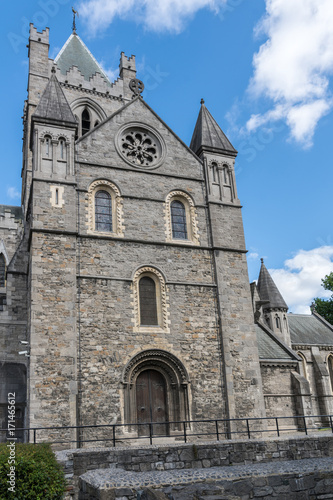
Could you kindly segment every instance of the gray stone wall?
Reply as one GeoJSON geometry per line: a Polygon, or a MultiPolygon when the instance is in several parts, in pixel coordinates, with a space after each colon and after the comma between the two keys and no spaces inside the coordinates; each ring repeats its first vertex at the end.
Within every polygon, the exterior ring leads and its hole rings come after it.
{"type": "Polygon", "coordinates": [[[36,232],[32,234],[31,247],[30,278],[31,282],[31,313],[30,336],[31,351],[30,364],[30,426],[68,425],[76,425],[76,361],[77,353],[76,324],[76,241],[74,237],[36,232]]]}
{"type": "MultiPolygon", "coordinates": [[[[273,364],[272,365],[264,364],[261,368],[266,411],[266,417],[281,417],[285,416],[296,415],[296,400],[297,396],[294,392],[292,385],[291,370],[292,368],[289,366],[273,364]]],[[[292,419],[285,420],[285,425],[294,425],[297,423],[292,419]]],[[[283,421],[280,421],[281,425],[283,425],[283,421]]],[[[274,421],[270,424],[274,425],[274,421]]]]}
{"type": "Polygon", "coordinates": [[[122,403],[123,396],[122,375],[125,366],[135,354],[148,349],[161,349],[172,353],[182,362],[188,372],[190,381],[190,417],[194,419],[207,418],[207,408],[209,408],[209,418],[221,417],[222,400],[221,387],[219,347],[217,337],[215,302],[215,290],[211,288],[186,285],[168,285],[168,294],[171,314],[170,323],[170,332],[160,332],[133,333],[133,309],[131,303],[131,282],[95,279],[82,279],[81,284],[81,318],[80,325],[82,357],[82,408],[83,424],[88,425],[124,421],[122,403]]]}

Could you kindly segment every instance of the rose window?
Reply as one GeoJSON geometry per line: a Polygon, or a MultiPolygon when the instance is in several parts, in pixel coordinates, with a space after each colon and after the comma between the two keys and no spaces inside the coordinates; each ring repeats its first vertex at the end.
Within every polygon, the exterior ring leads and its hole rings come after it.
{"type": "Polygon", "coordinates": [[[158,158],[157,153],[157,147],[153,140],[145,133],[132,131],[127,134],[122,140],[122,151],[129,161],[138,165],[145,166],[151,166],[154,161],[158,158]]]}
{"type": "Polygon", "coordinates": [[[138,168],[154,168],[158,166],[164,158],[165,148],[162,138],[160,138],[156,132],[147,127],[133,126],[133,123],[131,127],[124,127],[117,133],[116,145],[118,152],[129,164],[138,168]]]}

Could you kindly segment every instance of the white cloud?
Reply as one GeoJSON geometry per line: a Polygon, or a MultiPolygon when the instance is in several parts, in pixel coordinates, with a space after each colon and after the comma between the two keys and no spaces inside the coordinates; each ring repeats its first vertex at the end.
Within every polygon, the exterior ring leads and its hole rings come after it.
{"type": "Polygon", "coordinates": [[[259,254],[255,252],[250,252],[247,257],[250,260],[257,260],[259,256],[259,254]]]}
{"type": "Polygon", "coordinates": [[[247,124],[248,131],[252,131],[269,121],[284,120],[290,128],[291,137],[306,147],[311,146],[315,129],[320,119],[332,109],[333,105],[332,94],[329,87],[330,78],[333,73],[333,0],[266,0],[266,13],[255,30],[259,36],[263,34],[268,38],[253,58],[254,73],[249,86],[249,92],[255,97],[261,96],[268,97],[272,103],[272,108],[261,115],[252,115],[247,124]]]}
{"type": "Polygon", "coordinates": [[[11,199],[20,199],[21,195],[19,191],[18,191],[16,187],[8,187],[7,190],[7,196],[11,199]]]}
{"type": "Polygon", "coordinates": [[[214,12],[218,12],[219,8],[225,4],[227,0],[82,0],[81,4],[79,8],[80,14],[85,20],[90,31],[94,35],[99,31],[107,28],[116,17],[129,20],[133,20],[143,24],[148,29],[154,31],[161,31],[180,32],[183,28],[187,20],[191,18],[199,9],[208,8],[214,12]]]}
{"type": "Polygon", "coordinates": [[[294,313],[307,314],[311,313],[309,307],[312,302],[313,298],[318,297],[328,298],[332,293],[323,289],[321,281],[326,275],[333,271],[333,246],[323,246],[309,251],[301,250],[291,259],[285,261],[283,269],[268,269],[271,275],[288,306],[290,311],[294,313]]]}

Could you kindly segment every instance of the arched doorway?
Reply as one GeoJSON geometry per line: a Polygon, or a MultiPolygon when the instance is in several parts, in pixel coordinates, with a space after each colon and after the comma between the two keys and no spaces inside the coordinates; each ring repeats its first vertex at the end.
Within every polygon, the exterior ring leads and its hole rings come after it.
{"type": "MultiPolygon", "coordinates": [[[[137,423],[156,422],[161,423],[153,426],[153,433],[160,435],[168,435],[168,416],[166,392],[166,383],[165,379],[161,373],[155,370],[150,369],[141,372],[136,380],[136,392],[137,414],[137,423]]],[[[149,425],[140,425],[138,429],[138,435],[149,435],[149,425]]]]}
{"type": "MultiPolygon", "coordinates": [[[[155,349],[138,352],[129,362],[124,369],[122,380],[124,392],[124,421],[128,432],[138,431],[137,423],[148,422],[161,422],[161,424],[153,426],[154,433],[167,434],[173,431],[178,431],[183,428],[181,422],[190,420],[189,401],[189,391],[190,381],[185,367],[177,357],[167,351],[155,349]]],[[[139,425],[144,429],[139,431],[147,433],[148,426],[139,425]]]]}

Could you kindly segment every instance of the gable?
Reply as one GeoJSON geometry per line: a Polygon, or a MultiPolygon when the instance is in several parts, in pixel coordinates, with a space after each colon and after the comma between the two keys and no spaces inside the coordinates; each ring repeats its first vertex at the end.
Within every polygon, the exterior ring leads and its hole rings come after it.
{"type": "Polygon", "coordinates": [[[112,115],[83,137],[77,143],[77,162],[97,164],[104,166],[116,166],[121,168],[138,170],[142,172],[147,171],[164,174],[194,178],[202,180],[202,163],[194,154],[140,97],[135,99],[112,115]],[[131,150],[133,154],[126,157],[124,143],[127,148],[127,152],[131,150]],[[134,136],[137,130],[138,137],[134,136]]]}

